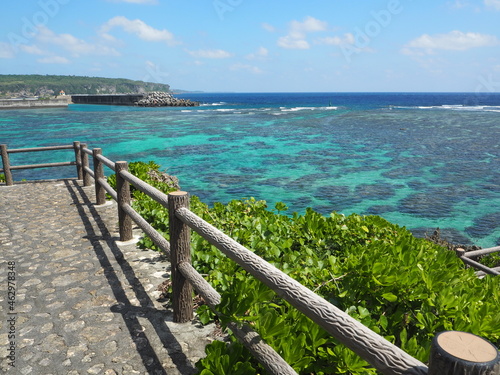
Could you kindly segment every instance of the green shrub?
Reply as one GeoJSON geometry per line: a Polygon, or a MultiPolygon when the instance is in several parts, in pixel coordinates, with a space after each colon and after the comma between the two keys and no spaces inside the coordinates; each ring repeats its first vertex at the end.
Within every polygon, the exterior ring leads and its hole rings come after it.
{"type": "MultiPolygon", "coordinates": [[[[264,202],[251,199],[246,201],[234,201],[226,205],[216,204],[206,216],[213,224],[250,249],[373,330],[423,362],[427,361],[432,337],[438,332],[445,330],[460,330],[480,335],[499,345],[500,341],[499,278],[489,277],[478,279],[473,270],[465,268],[455,254],[425,240],[416,238],[407,230],[394,225],[377,216],[342,215],[334,213],[328,218],[308,209],[305,215],[283,216],[267,210],[264,202]]],[[[222,302],[218,307],[222,314],[221,321],[231,320],[251,323],[266,341],[272,346],[301,374],[376,374],[365,362],[337,342],[240,268],[199,239],[193,239],[193,257],[196,268],[202,273],[207,273],[209,281],[222,293],[222,302]]],[[[206,322],[207,309],[202,309],[201,315],[206,322]]],[[[263,371],[258,364],[253,364],[259,371],[263,371]]]]}
{"type": "MultiPolygon", "coordinates": [[[[191,197],[191,208],[195,213],[228,235],[359,321],[421,361],[427,362],[431,340],[436,333],[446,330],[458,330],[473,333],[486,338],[498,346],[500,342],[500,297],[499,292],[500,278],[488,276],[478,280],[473,269],[467,269],[454,253],[424,239],[417,239],[407,230],[376,216],[342,215],[334,212],[327,218],[309,208],[303,216],[295,213],[289,216],[281,214],[288,209],[283,203],[277,203],[272,211],[268,209],[266,202],[253,199],[235,200],[226,204],[216,203],[211,209],[196,197],[191,197]]],[[[194,232],[191,238],[193,265],[222,294],[218,318],[223,327],[230,321],[250,324],[299,374],[377,374],[376,370],[317,326],[194,232]]],[[[233,337],[229,343],[214,342],[206,348],[207,357],[198,362],[199,373],[204,375],[241,374],[262,374],[266,372],[233,337]]],[[[168,238],[168,212],[157,203],[134,192],[136,210],[168,238]]],[[[215,317],[205,305],[197,310],[200,320],[206,323],[215,317]]],[[[143,245],[152,247],[152,243],[146,239],[143,245]]]]}

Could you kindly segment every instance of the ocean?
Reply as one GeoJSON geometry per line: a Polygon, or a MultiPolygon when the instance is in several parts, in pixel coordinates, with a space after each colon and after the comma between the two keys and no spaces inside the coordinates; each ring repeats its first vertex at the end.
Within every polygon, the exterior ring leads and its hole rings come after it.
{"type": "MultiPolygon", "coordinates": [[[[284,202],[291,212],[303,213],[308,206],[325,215],[335,211],[345,214],[379,215],[422,236],[440,227],[442,237],[457,243],[490,247],[500,244],[500,93],[193,93],[176,96],[201,102],[201,107],[181,108],[147,108],[87,105],[71,105],[66,109],[0,110],[0,142],[15,148],[69,144],[75,140],[88,143],[91,148],[100,147],[111,160],[144,161],[155,160],[168,173],[178,177],[182,188],[209,204],[250,197],[267,201],[270,210],[279,201],[284,202]]],[[[69,160],[65,151],[46,153],[12,154],[12,165],[69,160]]],[[[74,167],[61,169],[51,168],[13,172],[15,180],[75,176],[74,167]]]]}

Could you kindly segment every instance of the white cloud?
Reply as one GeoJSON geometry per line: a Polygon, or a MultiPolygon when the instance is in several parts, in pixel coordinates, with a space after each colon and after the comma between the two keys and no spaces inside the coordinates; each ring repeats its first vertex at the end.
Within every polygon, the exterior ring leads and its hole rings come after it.
{"type": "Polygon", "coordinates": [[[450,8],[455,9],[459,9],[467,7],[469,5],[468,1],[462,0],[456,0],[452,1],[447,3],[447,4],[450,8]]]}
{"type": "Polygon", "coordinates": [[[57,56],[51,56],[49,57],[48,57],[37,59],[37,62],[41,63],[50,64],[67,64],[71,62],[67,59],[68,58],[57,56]]]}
{"type": "Polygon", "coordinates": [[[99,34],[100,38],[101,38],[107,42],[112,43],[120,43],[120,41],[112,35],[108,33],[103,32],[99,34]]]}
{"type": "Polygon", "coordinates": [[[218,59],[222,59],[231,57],[233,55],[232,54],[226,51],[219,49],[215,50],[204,50],[190,51],[186,51],[192,56],[198,58],[218,59]]]}
{"type": "Polygon", "coordinates": [[[276,31],[275,27],[270,24],[266,23],[263,23],[262,26],[264,30],[265,28],[265,30],[270,32],[274,32],[276,31]]]}
{"type": "Polygon", "coordinates": [[[241,70],[245,70],[250,72],[254,74],[262,74],[263,72],[260,68],[255,66],[244,64],[239,63],[231,66],[230,69],[236,71],[241,70]]]}
{"type": "Polygon", "coordinates": [[[350,33],[346,33],[343,37],[336,36],[332,37],[327,37],[318,39],[318,43],[323,44],[338,46],[346,45],[351,44],[351,45],[355,43],[355,39],[354,35],[350,33]]]}
{"type": "Polygon", "coordinates": [[[328,25],[326,22],[316,19],[312,17],[308,16],[303,22],[295,21],[295,20],[291,22],[290,27],[291,34],[294,34],[300,37],[304,35],[309,32],[315,32],[327,30],[326,29],[328,25]]]}
{"type": "Polygon", "coordinates": [[[264,47],[260,47],[257,51],[246,56],[247,59],[251,60],[255,60],[264,59],[269,55],[269,50],[264,47]]]}
{"type": "Polygon", "coordinates": [[[79,57],[81,55],[99,55],[118,56],[121,54],[113,48],[100,44],[92,44],[77,38],[70,34],[57,34],[50,30],[45,26],[41,26],[38,28],[39,32],[36,37],[36,41],[46,44],[56,45],[72,53],[75,57],[79,57]]]}
{"type": "Polygon", "coordinates": [[[46,54],[45,52],[41,50],[38,46],[34,45],[20,45],[19,48],[24,52],[30,54],[38,55],[42,55],[46,54]]]}
{"type": "Polygon", "coordinates": [[[289,35],[288,35],[278,39],[278,46],[279,46],[286,49],[309,49],[310,45],[308,41],[304,39],[298,39],[293,37],[289,35]]]}
{"type": "Polygon", "coordinates": [[[492,46],[500,44],[500,40],[496,36],[470,32],[466,33],[456,30],[445,34],[430,35],[425,34],[411,41],[402,48],[401,53],[408,55],[418,55],[433,54],[437,50],[447,50],[462,51],[474,48],[492,46]]]}
{"type": "Polygon", "coordinates": [[[484,4],[489,7],[491,7],[497,10],[500,10],[500,0],[484,0],[484,4]]]}
{"type": "Polygon", "coordinates": [[[9,43],[1,42],[0,43],[0,58],[4,58],[5,59],[10,58],[14,58],[15,56],[14,51],[13,49],[9,43]]]}
{"type": "Polygon", "coordinates": [[[101,32],[106,35],[112,28],[118,27],[122,28],[126,33],[134,34],[141,39],[146,41],[165,42],[169,45],[174,45],[179,44],[172,33],[165,29],[161,30],[151,27],[141,20],[138,19],[134,20],[130,20],[123,16],[116,16],[105,23],[101,28],[101,32]]]}
{"type": "Polygon", "coordinates": [[[323,31],[327,30],[328,24],[325,22],[312,17],[308,16],[301,22],[295,20],[290,23],[289,27],[289,31],[287,35],[279,38],[277,43],[280,47],[288,49],[309,49],[310,45],[306,38],[308,33],[323,31]]]}

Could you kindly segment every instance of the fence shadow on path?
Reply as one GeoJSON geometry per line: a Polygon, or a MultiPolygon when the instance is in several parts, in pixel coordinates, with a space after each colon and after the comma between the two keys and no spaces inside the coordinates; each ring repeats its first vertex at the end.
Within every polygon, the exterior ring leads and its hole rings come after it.
{"type": "Polygon", "coordinates": [[[93,248],[116,300],[116,304],[109,309],[114,313],[121,315],[145,367],[149,374],[167,374],[158,352],[161,348],[153,347],[152,341],[147,335],[142,327],[139,317],[149,321],[155,332],[149,332],[157,335],[178,371],[182,374],[195,374],[195,369],[188,359],[179,342],[167,325],[166,320],[172,320],[172,312],[165,310],[159,310],[155,308],[153,302],[121,250],[117,245],[112,235],[85,191],[76,181],[66,180],[65,184],[87,232],[87,237],[93,248]],[[136,298],[141,306],[135,306],[127,295],[117,272],[123,273],[136,298]],[[108,255],[100,241],[104,241],[112,253],[108,255]],[[99,234],[95,229],[89,216],[97,223],[99,234]],[[115,269],[113,264],[117,264],[120,269],[115,269]]]}

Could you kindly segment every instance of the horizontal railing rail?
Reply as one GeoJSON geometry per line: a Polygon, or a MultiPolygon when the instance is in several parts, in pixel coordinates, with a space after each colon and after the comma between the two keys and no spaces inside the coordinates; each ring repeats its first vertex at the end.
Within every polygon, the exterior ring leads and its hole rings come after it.
{"type": "MultiPolygon", "coordinates": [[[[113,162],[102,155],[102,150],[98,148],[90,150],[85,143],[74,142],[73,146],[55,146],[42,149],[54,149],[74,148],[78,175],[84,186],[90,186],[93,178],[97,205],[106,204],[106,192],[117,202],[120,237],[120,241],[132,240],[132,222],[136,223],[168,257],[171,263],[172,295],[174,322],[186,322],[193,319],[193,287],[216,314],[222,296],[191,266],[190,231],[194,231],[253,276],[347,347],[363,358],[381,373],[388,375],[441,374],[443,368],[451,368],[445,374],[451,374],[454,368],[470,366],[458,357],[454,362],[443,365],[443,349],[436,340],[438,334],[433,342],[429,367],[411,356],[335,306],[252,252],[189,210],[189,193],[177,191],[167,195],[138,178],[128,171],[128,163],[124,161],[113,162]],[[131,185],[162,205],[169,213],[170,242],[168,241],[132,207],[130,189],[131,185]],[[104,175],[104,165],[114,171],[116,176],[116,190],[111,187],[104,175]],[[93,169],[89,167],[89,155],[93,160],[93,169]]],[[[229,322],[228,327],[270,374],[296,375],[296,371],[249,326],[241,323],[229,322]]],[[[466,253],[459,248],[456,253],[465,263],[491,274],[498,275],[498,271],[480,264],[469,258],[500,251],[500,247],[466,253]]],[[[2,145],[2,158],[9,153],[21,150],[8,150],[6,145],[2,145]]],[[[484,374],[473,369],[471,375],[484,374]]],[[[39,151],[43,148],[22,149],[24,150],[39,151]]]]}
{"type": "Polygon", "coordinates": [[[463,256],[470,258],[471,257],[482,256],[491,254],[496,252],[500,252],[500,246],[498,246],[496,247],[488,248],[477,250],[466,252],[465,253],[463,256]]]}
{"type": "Polygon", "coordinates": [[[25,148],[13,149],[9,149],[8,152],[12,154],[13,153],[35,152],[49,151],[60,150],[74,149],[75,145],[62,145],[58,146],[49,146],[43,147],[25,148]]]}
{"type": "Polygon", "coordinates": [[[475,273],[479,276],[484,276],[484,274],[496,275],[496,276],[500,275],[500,267],[492,268],[486,266],[470,258],[478,256],[486,255],[491,254],[495,252],[500,252],[500,247],[494,247],[490,248],[467,252],[461,248],[457,248],[455,251],[457,255],[465,264],[478,270],[480,270],[475,273]]]}
{"type": "MultiPolygon", "coordinates": [[[[10,166],[10,171],[15,170],[32,169],[41,168],[54,167],[67,166],[76,165],[76,162],[60,162],[58,163],[46,163],[36,164],[26,165],[10,166]]],[[[1,169],[0,172],[5,172],[5,169],[1,169]]]]}
{"type": "MultiPolygon", "coordinates": [[[[487,273],[483,271],[477,271],[476,274],[480,278],[485,276],[486,275],[491,273],[487,273]]],[[[490,269],[496,272],[500,273],[500,265],[499,267],[495,267],[491,268],[490,269]]]]}
{"type": "Polygon", "coordinates": [[[8,149],[7,144],[0,144],[0,153],[2,160],[3,167],[0,172],[4,174],[7,187],[13,185],[12,170],[21,170],[52,167],[71,166],[76,165],[78,178],[80,179],[82,175],[81,165],[80,164],[81,160],[80,153],[80,142],[73,142],[73,145],[64,145],[56,146],[38,147],[28,148],[8,149]],[[75,160],[73,161],[50,163],[46,163],[22,165],[11,165],[9,154],[33,152],[40,152],[64,150],[68,150],[73,148],[75,155],[75,160]]]}

